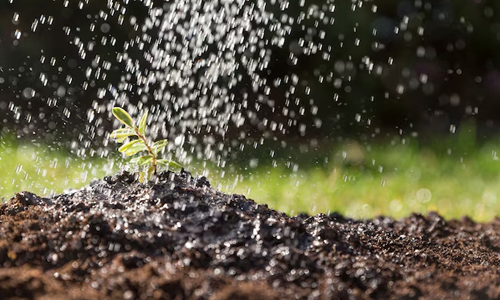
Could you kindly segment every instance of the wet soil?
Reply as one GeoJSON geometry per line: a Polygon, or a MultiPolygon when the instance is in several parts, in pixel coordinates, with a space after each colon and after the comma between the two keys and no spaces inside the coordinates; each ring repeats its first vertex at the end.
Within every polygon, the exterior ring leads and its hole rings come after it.
{"type": "Polygon", "coordinates": [[[294,299],[500,299],[500,219],[484,224],[475,223],[469,218],[447,221],[434,212],[425,216],[416,214],[401,220],[386,218],[359,221],[346,218],[338,214],[309,216],[304,214],[291,217],[238,195],[228,195],[213,189],[205,178],[193,178],[185,171],[178,173],[164,173],[148,184],[139,183],[132,174],[124,173],[97,181],[80,190],[45,199],[28,192],[20,193],[0,207],[0,299],[294,299]]]}

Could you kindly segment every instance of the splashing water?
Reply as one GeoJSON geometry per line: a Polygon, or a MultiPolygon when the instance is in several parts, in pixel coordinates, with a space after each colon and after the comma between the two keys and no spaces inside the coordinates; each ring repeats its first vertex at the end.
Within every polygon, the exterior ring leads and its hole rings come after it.
{"type": "MultiPolygon", "coordinates": [[[[55,136],[65,130],[74,133],[70,128],[74,119],[83,119],[86,124],[70,145],[82,156],[89,155],[107,156],[107,149],[85,150],[100,144],[98,137],[103,138],[103,146],[108,145],[106,126],[111,118],[110,109],[117,104],[136,114],[147,105],[152,111],[150,135],[167,137],[174,142],[169,146],[176,149],[176,158],[187,164],[192,159],[217,161],[219,167],[224,167],[228,158],[247,148],[256,148],[267,140],[282,141],[281,145],[286,147],[287,141],[283,137],[294,131],[305,137],[308,128],[320,128],[324,121],[314,116],[319,112],[313,98],[325,89],[317,89],[321,83],[335,81],[334,85],[342,85],[327,68],[319,68],[301,78],[298,70],[313,59],[328,62],[336,47],[343,47],[345,36],[327,39],[326,28],[334,26],[335,1],[328,1],[321,5],[313,3],[280,1],[146,1],[107,1],[105,7],[86,1],[67,1],[62,2],[63,12],[58,16],[43,13],[37,16],[15,12],[12,17],[14,46],[21,48],[28,38],[42,32],[61,30],[76,56],[41,46],[39,58],[27,57],[24,67],[17,69],[10,68],[7,73],[23,73],[34,78],[22,82],[33,86],[21,87],[21,97],[25,102],[20,105],[13,101],[1,105],[7,106],[18,123],[28,123],[17,136],[47,130],[43,134],[49,140],[57,140],[55,136]],[[32,17],[30,29],[19,28],[20,20],[32,17]],[[90,105],[79,105],[84,97],[94,98],[90,105]],[[34,107],[42,109],[37,116],[32,112],[34,107]],[[68,15],[76,20],[68,23],[68,15]]],[[[335,64],[337,69],[352,79],[355,74],[354,63],[339,61],[335,64]]],[[[363,6],[360,2],[351,6],[352,13],[363,6]]],[[[337,100],[339,95],[335,93],[329,96],[337,100]]],[[[361,122],[361,115],[357,114],[356,121],[361,122]]],[[[10,78],[10,84],[15,85],[15,79],[10,78]]],[[[360,45],[357,37],[354,44],[360,45]]]]}
{"type": "MultiPolygon", "coordinates": [[[[114,105],[129,106],[133,111],[151,105],[155,114],[150,122],[155,124],[154,135],[172,135],[179,145],[185,141],[197,145],[202,143],[193,142],[196,136],[207,134],[202,145],[214,145],[213,136],[220,136],[223,140],[230,132],[234,137],[257,136],[248,129],[253,127],[267,137],[286,133],[295,128],[304,136],[310,124],[300,123],[301,115],[318,113],[318,107],[314,105],[314,86],[319,85],[311,80],[333,82],[333,73],[326,67],[314,69],[314,76],[297,74],[298,67],[314,59],[329,62],[337,47],[344,47],[345,39],[352,39],[357,47],[361,39],[343,35],[326,37],[327,28],[335,26],[336,6],[332,0],[322,4],[281,1],[138,1],[107,1],[105,7],[92,6],[88,1],[66,1],[62,3],[63,8],[62,19],[66,10],[77,16],[78,22],[60,27],[62,21],[51,15],[42,14],[33,19],[29,33],[20,27],[12,34],[19,41],[13,45],[21,45],[23,37],[28,37],[44,30],[63,30],[72,48],[78,52],[78,57],[52,55],[42,48],[38,63],[30,67],[43,66],[48,72],[24,72],[37,77],[36,87],[22,88],[22,97],[27,100],[37,97],[43,99],[48,107],[58,107],[64,117],[69,118],[78,110],[78,93],[90,90],[96,99],[86,113],[86,121],[92,125],[85,130],[94,141],[96,128],[104,122],[102,116],[109,117],[109,108],[114,105]],[[58,70],[60,76],[52,76],[53,70],[58,70]],[[76,78],[73,73],[85,74],[76,78]],[[126,28],[121,32],[116,27],[126,28]]],[[[335,65],[339,72],[354,78],[356,71],[355,63],[344,62],[339,59],[335,65]]],[[[350,12],[354,13],[363,7],[362,1],[351,5],[350,12]]],[[[17,11],[12,18],[12,24],[17,25],[22,17],[17,11]]],[[[373,69],[370,58],[364,57],[369,69],[373,69]]],[[[315,119],[314,123],[318,128],[323,120],[315,119]]],[[[361,115],[356,114],[356,121],[361,121],[361,115]]],[[[17,111],[14,103],[10,110],[17,111]]],[[[24,70],[10,70],[18,73],[24,70]]]]}
{"type": "Polygon", "coordinates": [[[111,126],[111,107],[122,106],[136,116],[147,106],[150,111],[149,125],[151,138],[167,138],[171,141],[166,156],[187,166],[205,168],[207,161],[214,163],[220,178],[229,173],[235,176],[234,185],[247,174],[234,173],[233,161],[247,160],[250,170],[265,163],[268,168],[281,166],[296,172],[299,168],[298,157],[317,147],[322,125],[331,127],[330,133],[341,129],[336,123],[342,118],[352,120],[352,127],[370,126],[369,109],[358,110],[351,116],[341,112],[346,103],[338,100],[349,94],[360,99],[349,105],[362,105],[368,98],[351,89],[357,77],[380,75],[384,66],[393,62],[376,65],[368,56],[373,48],[382,47],[378,44],[363,43],[363,38],[375,36],[371,28],[360,28],[356,19],[372,19],[377,6],[361,1],[340,4],[333,1],[247,1],[243,0],[113,1],[101,2],[65,0],[53,6],[63,11],[40,8],[36,13],[20,12],[24,0],[10,2],[10,9],[20,9],[12,14],[13,46],[23,50],[32,39],[40,44],[39,57],[27,56],[23,67],[7,66],[1,80],[18,89],[21,101],[1,101],[0,109],[9,110],[20,127],[16,136],[34,135],[43,136],[45,140],[61,146],[65,143],[81,157],[106,157],[109,153],[109,133],[111,126]],[[59,33],[63,49],[46,46],[40,37],[47,37],[46,32],[59,33]],[[277,148],[295,149],[297,157],[281,157],[277,148]],[[267,149],[269,158],[253,157],[252,151],[258,147],[267,149]],[[354,17],[337,24],[335,15],[347,13],[354,17]],[[318,106],[315,102],[320,97],[327,107],[318,106]],[[15,79],[14,74],[24,74],[24,80],[15,79]],[[64,135],[72,137],[70,142],[65,142],[64,135]]]}
{"type": "MultiPolygon", "coordinates": [[[[435,25],[452,27],[448,17],[448,5],[436,5],[437,15],[429,17],[432,5],[425,1],[403,1],[392,19],[379,12],[379,7],[370,1],[213,0],[209,1],[189,0],[163,1],[141,0],[100,1],[80,0],[48,1],[47,6],[28,11],[29,0],[13,0],[0,4],[0,28],[9,28],[9,38],[0,38],[0,110],[7,117],[1,122],[17,124],[13,136],[41,137],[56,148],[70,147],[81,157],[108,157],[114,146],[109,144],[109,131],[119,125],[112,123],[111,107],[122,106],[136,116],[149,107],[149,134],[153,139],[167,138],[171,141],[166,156],[191,168],[214,163],[221,178],[231,173],[236,183],[258,166],[286,168],[296,173],[303,162],[316,165],[328,164],[329,157],[311,158],[324,140],[340,141],[343,136],[356,131],[361,142],[383,135],[385,117],[377,112],[376,101],[393,105],[405,94],[439,95],[435,82],[442,72],[428,62],[436,57],[436,52],[421,41],[428,31],[427,20],[432,18],[435,25]],[[386,49],[392,44],[415,45],[415,62],[403,62],[386,49]],[[247,167],[235,171],[234,162],[244,160],[247,167]],[[268,154],[266,158],[253,156],[258,147],[268,154]],[[282,148],[288,151],[283,157],[282,148]]],[[[398,118],[399,126],[390,130],[398,135],[415,131],[415,124],[407,119],[409,113],[398,118]]],[[[342,156],[344,162],[355,165],[366,158],[361,149],[342,156]]],[[[453,93],[445,99],[452,106],[461,105],[463,99],[453,93]]],[[[459,29],[469,33],[472,26],[467,19],[461,19],[459,29]]],[[[470,106],[467,111],[477,114],[477,107],[470,106]]]]}
{"type": "MultiPolygon", "coordinates": [[[[287,75],[270,82],[269,76],[274,48],[283,47],[295,21],[293,17],[287,18],[285,12],[289,4],[285,1],[271,3],[280,14],[275,14],[264,1],[174,1],[157,8],[150,2],[143,2],[148,8],[148,15],[143,24],[138,25],[135,17],[129,19],[137,31],[137,36],[125,44],[126,48],[135,47],[141,50],[141,57],[132,58],[127,51],[117,56],[126,65],[127,75],[122,77],[116,88],[112,86],[106,91],[102,88],[99,94],[104,98],[109,94],[120,105],[128,105],[129,109],[140,108],[144,105],[152,106],[156,124],[153,135],[173,136],[176,146],[189,145],[187,151],[195,154],[197,159],[217,160],[220,167],[230,153],[244,150],[245,146],[255,146],[278,133],[284,135],[293,127],[297,127],[305,134],[306,125],[298,123],[298,116],[305,113],[306,108],[291,92],[278,103],[271,95],[273,89],[286,82],[292,92],[299,83],[297,74],[287,75]],[[141,100],[133,102],[130,96],[131,92],[141,100]],[[251,133],[254,129],[260,133],[251,133]]],[[[290,52],[290,63],[296,61],[294,54],[290,52]]],[[[177,155],[182,159],[187,156],[181,152],[177,155]]],[[[309,48],[318,48],[314,43],[310,43],[309,48]]],[[[307,105],[313,105],[315,101],[311,100],[307,105]]],[[[305,86],[307,92],[311,87],[305,86]]]]}

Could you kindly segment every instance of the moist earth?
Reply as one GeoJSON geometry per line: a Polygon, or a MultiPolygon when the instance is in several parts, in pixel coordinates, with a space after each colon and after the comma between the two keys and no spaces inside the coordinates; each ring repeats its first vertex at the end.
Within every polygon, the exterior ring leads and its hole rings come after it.
{"type": "Polygon", "coordinates": [[[353,220],[337,214],[311,216],[304,214],[289,216],[239,195],[229,195],[212,188],[206,178],[193,178],[188,172],[164,172],[148,183],[140,183],[135,175],[126,172],[95,181],[79,190],[46,199],[25,191],[0,206],[0,299],[286,299],[500,299],[499,253],[500,249],[500,219],[488,223],[476,223],[469,218],[447,221],[434,212],[427,215],[415,214],[400,220],[382,217],[371,220],[353,220]]]}

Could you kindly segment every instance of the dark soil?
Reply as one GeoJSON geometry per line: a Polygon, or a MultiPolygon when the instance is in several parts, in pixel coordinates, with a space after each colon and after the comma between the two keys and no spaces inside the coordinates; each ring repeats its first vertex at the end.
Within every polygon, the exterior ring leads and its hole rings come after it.
{"type": "Polygon", "coordinates": [[[416,214],[401,220],[385,218],[363,221],[347,219],[337,214],[300,215],[291,217],[238,195],[228,195],[213,189],[205,178],[193,179],[188,172],[160,174],[155,183],[144,184],[137,182],[133,175],[126,173],[94,182],[89,186],[74,193],[42,198],[28,192],[20,193],[0,207],[0,299],[290,299],[500,299],[500,219],[486,224],[475,223],[468,218],[448,222],[434,212],[424,216],[416,214]]]}

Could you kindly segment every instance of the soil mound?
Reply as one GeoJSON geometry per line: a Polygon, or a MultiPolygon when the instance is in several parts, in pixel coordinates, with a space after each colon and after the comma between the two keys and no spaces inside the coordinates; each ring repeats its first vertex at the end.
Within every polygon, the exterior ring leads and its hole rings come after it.
{"type": "Polygon", "coordinates": [[[309,216],[304,214],[291,217],[241,196],[224,194],[211,187],[205,177],[195,178],[185,171],[179,173],[163,172],[152,182],[145,184],[138,182],[133,174],[125,173],[94,182],[80,190],[46,199],[27,192],[20,193],[0,207],[0,299],[293,299],[500,299],[499,253],[500,249],[500,220],[478,225],[468,218],[447,221],[435,213],[424,216],[416,214],[401,220],[387,218],[359,221],[345,218],[338,214],[309,216]]]}

